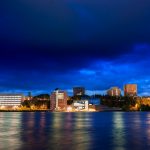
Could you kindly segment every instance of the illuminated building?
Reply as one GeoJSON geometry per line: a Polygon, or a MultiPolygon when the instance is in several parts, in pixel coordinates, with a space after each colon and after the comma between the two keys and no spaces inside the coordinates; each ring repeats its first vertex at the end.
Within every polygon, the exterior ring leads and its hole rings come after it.
{"type": "Polygon", "coordinates": [[[120,96],[121,94],[121,90],[117,87],[113,87],[111,88],[107,91],[107,95],[112,96],[120,96]]]}
{"type": "Polygon", "coordinates": [[[74,87],[73,90],[73,94],[74,96],[81,95],[85,95],[85,88],[83,87],[74,87]]]}
{"type": "Polygon", "coordinates": [[[28,99],[31,100],[32,100],[33,96],[32,98],[32,92],[28,92],[28,99]]]}
{"type": "Polygon", "coordinates": [[[56,111],[54,110],[59,111],[65,111],[66,110],[68,97],[66,92],[58,89],[53,92],[52,93],[50,96],[50,110],[52,111],[56,111]]]}
{"type": "Polygon", "coordinates": [[[21,103],[24,98],[25,97],[21,94],[0,94],[0,107],[2,108],[13,107],[17,106],[16,107],[21,105],[21,103]]]}
{"type": "Polygon", "coordinates": [[[32,94],[31,92],[28,92],[28,96],[26,96],[25,95],[24,100],[32,100],[33,99],[32,94]]]}
{"type": "Polygon", "coordinates": [[[124,96],[137,96],[137,84],[126,84],[124,87],[124,96]]]}
{"type": "Polygon", "coordinates": [[[72,106],[75,111],[88,111],[89,106],[88,105],[88,100],[74,100],[72,106]]]}

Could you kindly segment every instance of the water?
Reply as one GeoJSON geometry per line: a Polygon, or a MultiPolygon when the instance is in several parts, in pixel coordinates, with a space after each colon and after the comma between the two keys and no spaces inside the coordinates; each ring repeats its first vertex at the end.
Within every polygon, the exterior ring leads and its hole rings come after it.
{"type": "Polygon", "coordinates": [[[92,150],[124,150],[129,149],[142,150],[146,150],[150,149],[150,112],[111,112],[89,113],[60,113],[38,112],[22,112],[24,113],[16,112],[0,112],[0,150],[48,150],[56,150],[92,150]]]}

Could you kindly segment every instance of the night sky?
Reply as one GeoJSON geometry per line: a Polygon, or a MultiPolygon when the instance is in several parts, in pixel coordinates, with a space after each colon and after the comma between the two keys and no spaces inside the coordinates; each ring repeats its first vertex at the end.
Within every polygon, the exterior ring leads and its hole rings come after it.
{"type": "Polygon", "coordinates": [[[33,94],[42,93],[49,93],[54,89],[58,87],[67,90],[71,92],[73,86],[83,86],[88,90],[87,93],[91,95],[94,91],[97,93],[103,93],[109,88],[113,86],[119,86],[123,91],[123,85],[127,83],[138,83],[138,95],[150,95],[150,0],[58,0],[1,0],[0,3],[0,92],[22,92],[26,94],[29,90],[33,92],[33,94]]]}

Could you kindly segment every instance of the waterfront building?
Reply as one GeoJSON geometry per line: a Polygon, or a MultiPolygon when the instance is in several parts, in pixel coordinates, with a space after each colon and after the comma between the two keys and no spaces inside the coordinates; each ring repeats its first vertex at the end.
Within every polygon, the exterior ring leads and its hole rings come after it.
{"type": "Polygon", "coordinates": [[[1,110],[3,107],[4,109],[7,108],[14,108],[20,106],[22,101],[24,100],[24,96],[21,94],[0,94],[0,106],[1,110]]]}
{"type": "Polygon", "coordinates": [[[89,107],[89,105],[88,100],[74,100],[72,106],[73,110],[76,111],[88,111],[89,107]]]}
{"type": "Polygon", "coordinates": [[[85,95],[85,88],[83,87],[74,87],[73,90],[73,95],[75,96],[82,95],[80,96],[85,95]]]}
{"type": "Polygon", "coordinates": [[[68,97],[67,92],[57,89],[55,91],[51,93],[50,98],[50,110],[53,111],[65,111],[66,110],[68,97]]]}
{"type": "Polygon", "coordinates": [[[121,90],[117,87],[113,87],[111,88],[107,91],[107,95],[110,96],[120,96],[121,94],[121,90]]]}
{"type": "Polygon", "coordinates": [[[126,84],[124,87],[124,96],[137,96],[137,84],[126,84]]]}

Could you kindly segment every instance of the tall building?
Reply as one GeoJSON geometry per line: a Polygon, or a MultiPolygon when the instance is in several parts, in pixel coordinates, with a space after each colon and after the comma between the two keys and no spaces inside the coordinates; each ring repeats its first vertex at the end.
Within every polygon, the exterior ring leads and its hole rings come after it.
{"type": "Polygon", "coordinates": [[[28,92],[28,96],[25,97],[25,100],[32,100],[33,99],[32,94],[32,92],[28,92]]]}
{"type": "Polygon", "coordinates": [[[74,87],[73,90],[73,95],[76,96],[81,95],[85,95],[85,88],[83,87],[74,87]]]}
{"type": "Polygon", "coordinates": [[[7,108],[11,108],[20,106],[22,101],[23,101],[24,97],[22,94],[0,94],[0,108],[5,108],[3,109],[7,108]]]}
{"type": "Polygon", "coordinates": [[[124,96],[137,96],[137,84],[126,84],[124,87],[124,96]]]}
{"type": "Polygon", "coordinates": [[[32,92],[28,92],[28,97],[32,97],[32,92]]]}
{"type": "Polygon", "coordinates": [[[65,111],[66,110],[68,97],[66,92],[58,89],[55,90],[55,91],[51,93],[50,98],[50,110],[52,111],[56,111],[54,110],[59,111],[65,111]]]}
{"type": "Polygon", "coordinates": [[[112,96],[120,96],[121,94],[121,90],[117,87],[113,87],[111,88],[107,91],[107,95],[112,96]]]}

